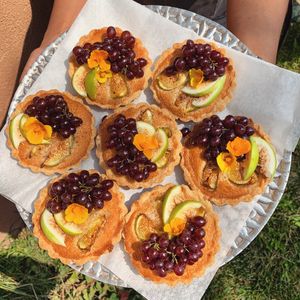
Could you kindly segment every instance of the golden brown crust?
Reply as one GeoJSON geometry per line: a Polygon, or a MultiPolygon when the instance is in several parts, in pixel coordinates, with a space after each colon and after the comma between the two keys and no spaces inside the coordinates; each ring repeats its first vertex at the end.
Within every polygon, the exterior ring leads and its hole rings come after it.
{"type": "MultiPolygon", "coordinates": [[[[203,250],[203,256],[193,265],[187,265],[184,273],[182,276],[178,276],[174,273],[170,273],[164,278],[158,276],[143,263],[141,259],[142,254],[140,248],[141,242],[138,238],[135,232],[135,221],[139,214],[142,213],[152,217],[155,213],[161,217],[161,206],[163,198],[168,189],[175,185],[169,184],[164,186],[158,186],[148,192],[142,194],[139,200],[135,201],[126,217],[126,222],[123,233],[124,237],[124,243],[125,249],[129,255],[132,263],[141,275],[146,278],[158,283],[165,283],[169,285],[175,285],[179,283],[190,283],[194,278],[202,276],[207,268],[214,262],[215,255],[219,249],[220,245],[219,245],[221,233],[219,226],[218,216],[213,211],[212,206],[198,190],[190,190],[188,186],[182,185],[182,189],[185,196],[183,200],[199,200],[205,208],[206,212],[205,218],[207,222],[204,228],[206,233],[204,240],[206,245],[203,250]],[[159,208],[154,214],[154,208],[156,201],[159,208]]],[[[160,225],[162,224],[162,220],[155,219],[156,223],[160,225]]]]}
{"type": "Polygon", "coordinates": [[[63,173],[69,169],[74,168],[80,165],[81,161],[87,158],[91,150],[94,146],[94,140],[96,133],[94,116],[89,108],[84,104],[80,98],[74,96],[67,92],[63,92],[53,89],[54,90],[44,91],[42,90],[32,95],[27,96],[16,108],[10,118],[10,122],[18,114],[24,112],[26,108],[36,96],[43,97],[51,94],[62,95],[67,103],[70,111],[76,116],[81,118],[83,122],[77,129],[74,138],[73,146],[71,155],[67,156],[58,166],[48,167],[34,164],[36,163],[33,159],[26,157],[25,152],[31,145],[26,141],[21,143],[18,149],[15,149],[10,140],[9,133],[9,122],[5,131],[7,138],[7,146],[11,149],[11,153],[14,158],[17,159],[20,165],[27,168],[34,172],[41,172],[47,175],[50,175],[56,173],[63,173]]]}
{"type": "MultiPolygon", "coordinates": [[[[127,85],[129,92],[127,96],[119,98],[113,98],[109,95],[108,88],[110,80],[109,78],[106,85],[100,89],[96,99],[92,100],[87,97],[85,99],[88,104],[98,106],[102,108],[115,109],[121,106],[125,106],[131,102],[135,99],[138,98],[141,93],[148,85],[148,81],[151,76],[151,66],[152,62],[149,56],[147,49],[143,47],[142,41],[137,37],[134,48],[136,54],[136,58],[142,57],[146,59],[148,63],[143,69],[145,75],[141,78],[135,78],[132,80],[126,80],[127,85]]],[[[86,43],[92,43],[102,41],[103,37],[106,33],[106,27],[99,29],[95,29],[91,31],[86,35],[81,37],[79,41],[75,46],[82,46],[86,43]]],[[[69,60],[69,68],[68,73],[71,79],[74,73],[79,66],[76,61],[73,55],[71,53],[69,60]]],[[[124,31],[116,26],[116,31],[119,36],[123,32],[124,31]]]]}
{"type": "MultiPolygon", "coordinates": [[[[67,264],[73,262],[79,264],[83,264],[90,260],[94,261],[98,260],[99,256],[112,251],[114,245],[120,241],[125,220],[125,216],[127,212],[127,208],[124,204],[124,195],[119,190],[119,188],[115,182],[114,185],[110,191],[113,197],[110,201],[105,202],[104,206],[100,211],[105,217],[106,221],[97,236],[94,243],[91,248],[91,249],[85,252],[80,250],[76,245],[78,237],[66,236],[66,247],[61,246],[53,243],[47,239],[42,230],[40,223],[41,214],[43,213],[48,199],[48,189],[52,183],[65,177],[67,174],[61,176],[56,178],[49,182],[48,186],[42,189],[39,194],[38,198],[34,204],[35,210],[32,217],[32,221],[34,226],[33,233],[38,239],[39,246],[48,252],[49,256],[55,259],[60,259],[61,262],[67,264]]],[[[101,175],[97,170],[89,170],[90,173],[98,173],[103,179],[107,178],[105,175],[101,175]]]]}
{"type": "MultiPolygon", "coordinates": [[[[180,91],[180,87],[170,91],[165,91],[158,86],[157,79],[158,75],[167,67],[172,63],[174,58],[186,41],[174,44],[171,48],[164,51],[158,59],[155,65],[153,73],[153,80],[150,88],[153,92],[154,98],[161,106],[167,109],[178,119],[185,122],[190,121],[198,121],[214,113],[222,111],[231,100],[233,91],[236,85],[235,72],[231,58],[229,59],[229,63],[226,69],[226,81],[221,93],[210,105],[203,107],[191,112],[187,112],[183,102],[182,105],[176,105],[175,103],[184,93],[180,91]]],[[[194,41],[196,43],[200,43],[204,44],[207,43],[211,45],[213,49],[219,51],[222,55],[226,55],[224,48],[220,48],[214,43],[199,39],[194,41]]],[[[185,98],[189,98],[186,94],[185,98]]]]}
{"type": "MultiPolygon", "coordinates": [[[[217,205],[236,205],[242,201],[247,202],[252,201],[255,196],[261,194],[270,181],[270,179],[261,174],[257,174],[258,179],[255,183],[251,184],[238,185],[233,183],[223,174],[219,172],[218,184],[216,189],[212,191],[201,183],[203,171],[206,165],[206,161],[202,157],[202,149],[199,147],[195,147],[191,148],[183,147],[181,164],[180,165],[184,173],[184,177],[187,183],[194,189],[198,189],[217,205]]],[[[270,139],[262,129],[260,125],[254,124],[255,134],[270,142],[270,139]]]]}
{"type": "Polygon", "coordinates": [[[176,165],[179,164],[180,158],[180,154],[182,147],[180,140],[181,138],[181,134],[177,127],[176,123],[171,114],[167,110],[159,108],[155,105],[151,105],[143,103],[136,105],[131,105],[121,109],[116,110],[113,114],[108,117],[100,124],[98,134],[96,140],[96,154],[99,159],[100,166],[106,171],[107,176],[115,180],[121,187],[138,188],[144,188],[153,186],[156,183],[160,183],[164,178],[172,173],[176,165]],[[153,126],[157,128],[160,127],[167,127],[172,131],[172,135],[169,139],[169,148],[170,150],[168,158],[168,162],[166,166],[162,168],[158,168],[157,171],[150,173],[150,177],[142,182],[138,182],[125,176],[115,173],[114,170],[108,167],[105,162],[110,158],[115,155],[115,150],[106,148],[105,143],[108,137],[107,128],[114,120],[118,114],[123,114],[126,118],[131,117],[137,119],[145,110],[150,110],[153,114],[153,126]]]}

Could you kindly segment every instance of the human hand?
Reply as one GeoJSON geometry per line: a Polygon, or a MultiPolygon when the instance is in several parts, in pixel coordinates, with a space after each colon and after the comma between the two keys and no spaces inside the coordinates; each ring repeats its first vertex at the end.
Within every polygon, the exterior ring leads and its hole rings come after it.
{"type": "Polygon", "coordinates": [[[23,77],[25,76],[29,69],[43,51],[44,49],[44,47],[39,47],[34,50],[33,50],[28,59],[24,68],[22,72],[19,80],[22,81],[23,77]]]}

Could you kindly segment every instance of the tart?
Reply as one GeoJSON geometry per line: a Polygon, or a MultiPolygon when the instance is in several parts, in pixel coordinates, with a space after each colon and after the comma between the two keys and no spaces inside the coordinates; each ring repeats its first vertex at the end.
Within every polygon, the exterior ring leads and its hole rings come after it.
{"type": "Polygon", "coordinates": [[[177,118],[183,121],[197,121],[216,112],[222,111],[232,98],[232,93],[236,85],[235,80],[235,72],[231,58],[224,57],[226,54],[224,48],[219,48],[216,44],[199,39],[194,41],[188,39],[186,42],[174,44],[172,48],[165,50],[157,60],[153,74],[153,79],[151,87],[156,101],[163,107],[167,109],[177,118]]]}
{"type": "Polygon", "coordinates": [[[82,100],[66,92],[62,92],[55,90],[40,91],[33,95],[26,97],[16,108],[10,119],[9,124],[6,129],[7,140],[7,144],[11,151],[13,157],[17,159],[22,166],[29,168],[35,172],[42,172],[48,175],[56,173],[62,173],[71,168],[79,164],[83,159],[87,158],[89,151],[93,148],[95,135],[94,118],[90,109],[82,103],[82,100]]]}
{"type": "Polygon", "coordinates": [[[104,119],[100,125],[96,141],[97,146],[96,153],[99,159],[100,166],[105,169],[107,176],[115,180],[120,186],[132,188],[149,187],[156,183],[161,182],[164,178],[172,173],[175,166],[179,163],[182,146],[180,141],[181,135],[172,116],[167,110],[161,109],[154,105],[149,105],[144,104],[132,105],[125,108],[117,110],[111,115],[104,119]]]}
{"type": "Polygon", "coordinates": [[[73,262],[79,264],[83,264],[90,260],[97,260],[100,255],[111,251],[116,243],[120,241],[125,217],[127,210],[124,204],[124,196],[119,190],[117,184],[100,174],[95,170],[83,170],[75,173],[65,174],[51,181],[48,186],[41,190],[38,198],[34,205],[35,210],[32,219],[34,226],[33,234],[39,239],[39,245],[42,249],[47,250],[50,257],[59,259],[65,264],[73,262]]]}
{"type": "Polygon", "coordinates": [[[151,62],[147,51],[144,47],[140,39],[133,37],[129,31],[110,26],[99,29],[94,29],[85,36],[81,37],[78,43],[73,49],[72,53],[69,60],[69,75],[72,80],[72,84],[74,88],[80,96],[84,97],[89,104],[98,106],[104,108],[114,109],[118,107],[127,105],[139,96],[142,91],[147,87],[151,72],[150,70],[151,62]]]}
{"type": "Polygon", "coordinates": [[[243,201],[251,201],[253,197],[263,192],[267,184],[272,180],[277,166],[276,153],[270,141],[270,139],[261,127],[246,117],[228,115],[222,121],[218,116],[214,115],[212,117],[204,119],[193,128],[191,133],[186,132],[182,154],[181,166],[184,172],[184,176],[187,182],[191,187],[200,189],[202,193],[209,197],[215,204],[220,205],[228,204],[235,205],[243,201]]]}
{"type": "Polygon", "coordinates": [[[215,255],[219,249],[220,237],[220,230],[217,216],[214,212],[211,205],[198,190],[191,190],[187,185],[179,185],[167,184],[169,185],[155,187],[154,189],[141,195],[140,199],[133,203],[130,213],[126,217],[126,222],[123,233],[124,237],[125,250],[129,255],[132,263],[139,273],[144,277],[158,283],[165,283],[169,285],[175,285],[179,283],[189,283],[196,277],[201,276],[209,266],[213,263],[215,255]]]}

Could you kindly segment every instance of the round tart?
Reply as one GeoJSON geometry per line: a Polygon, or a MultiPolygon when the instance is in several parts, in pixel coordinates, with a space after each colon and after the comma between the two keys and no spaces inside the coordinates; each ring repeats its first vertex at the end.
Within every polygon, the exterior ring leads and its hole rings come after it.
{"type": "Polygon", "coordinates": [[[99,29],[95,29],[85,36],[81,37],[78,43],[74,48],[69,60],[69,75],[72,79],[72,84],[75,90],[90,104],[105,108],[114,109],[118,107],[126,105],[136,99],[147,86],[151,73],[150,69],[151,63],[148,52],[144,47],[140,39],[133,37],[130,32],[111,26],[99,29]]]}
{"type": "Polygon", "coordinates": [[[156,183],[162,182],[163,178],[169,175],[173,172],[175,166],[179,163],[181,150],[182,146],[180,140],[181,134],[176,125],[175,121],[168,111],[161,109],[154,105],[142,104],[128,106],[123,109],[119,109],[115,113],[104,119],[99,128],[98,135],[96,139],[97,148],[96,153],[99,159],[100,166],[104,168],[108,176],[116,181],[120,186],[132,188],[149,187],[156,183]]]}
{"type": "Polygon", "coordinates": [[[155,100],[172,113],[177,118],[183,121],[197,121],[216,112],[222,111],[232,98],[232,93],[236,85],[235,80],[235,73],[232,61],[226,57],[225,49],[217,47],[215,43],[209,43],[200,39],[195,41],[187,40],[186,42],[174,44],[172,48],[165,50],[157,60],[153,74],[153,81],[151,86],[155,100]]]}
{"type": "Polygon", "coordinates": [[[116,243],[120,241],[125,217],[127,210],[124,204],[124,196],[119,190],[117,184],[100,174],[95,170],[84,170],[79,172],[66,174],[51,181],[48,186],[41,190],[38,198],[34,205],[35,209],[32,219],[34,226],[33,234],[39,239],[39,246],[43,249],[48,251],[49,256],[60,259],[64,263],[72,263],[83,264],[90,260],[97,260],[100,255],[111,251],[116,243]]]}
{"type": "Polygon", "coordinates": [[[95,131],[93,114],[87,106],[83,104],[81,99],[73,96],[66,92],[62,92],[55,90],[40,91],[33,95],[26,97],[16,108],[10,119],[9,124],[6,129],[7,139],[7,145],[11,149],[13,157],[17,159],[22,166],[30,168],[33,172],[42,172],[48,175],[56,173],[61,173],[79,164],[81,160],[87,158],[89,151],[93,148],[94,144],[95,131]]]}
{"type": "Polygon", "coordinates": [[[188,186],[168,184],[169,185],[156,187],[151,191],[142,194],[139,200],[133,203],[130,213],[126,217],[126,222],[123,233],[124,237],[125,249],[129,255],[134,266],[141,275],[146,278],[159,283],[165,283],[169,285],[174,285],[180,283],[189,283],[196,277],[200,276],[204,273],[208,266],[212,264],[215,256],[219,248],[220,232],[217,215],[215,214],[209,201],[204,200],[204,196],[198,191],[191,190],[188,186]]]}
{"type": "Polygon", "coordinates": [[[253,197],[263,192],[267,184],[272,180],[277,166],[276,155],[274,148],[271,144],[269,137],[265,134],[261,127],[246,117],[229,115],[223,120],[215,115],[197,124],[190,133],[186,132],[182,154],[181,166],[184,172],[184,176],[189,185],[193,188],[198,188],[216,204],[221,205],[227,204],[234,205],[242,201],[251,201],[253,197]]]}

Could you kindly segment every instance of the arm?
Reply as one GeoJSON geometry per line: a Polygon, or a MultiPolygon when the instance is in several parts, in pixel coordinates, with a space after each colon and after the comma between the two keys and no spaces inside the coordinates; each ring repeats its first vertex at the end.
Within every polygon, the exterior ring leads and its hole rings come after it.
{"type": "Polygon", "coordinates": [[[227,21],[228,29],[232,32],[256,54],[265,60],[274,63],[276,62],[277,50],[280,37],[281,31],[286,14],[288,5],[288,0],[239,0],[228,0],[227,7],[227,21]]]}
{"type": "Polygon", "coordinates": [[[51,13],[50,20],[41,45],[32,52],[26,64],[22,73],[21,80],[32,64],[47,46],[70,27],[82,8],[86,2],[86,0],[67,1],[65,0],[54,0],[53,8],[51,13]]]}

